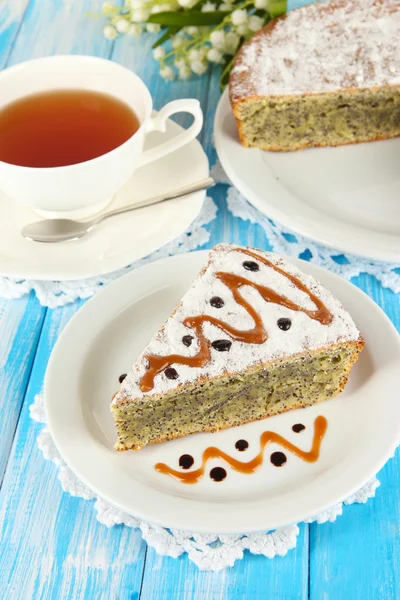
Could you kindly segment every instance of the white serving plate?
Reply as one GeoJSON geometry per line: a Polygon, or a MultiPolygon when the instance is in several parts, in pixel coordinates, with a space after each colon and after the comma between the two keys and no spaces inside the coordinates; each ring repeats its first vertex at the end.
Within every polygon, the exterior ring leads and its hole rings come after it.
{"type": "Polygon", "coordinates": [[[340,502],[362,486],[382,468],[400,441],[400,403],[398,399],[400,352],[399,336],[387,317],[373,301],[355,286],[326,270],[302,261],[296,261],[304,271],[316,277],[337,296],[354,318],[366,341],[366,346],[353,370],[347,388],[338,398],[307,409],[292,411],[285,414],[216,433],[197,434],[173,441],[149,446],[142,450],[117,453],[113,447],[116,437],[114,423],[109,407],[112,395],[118,390],[118,375],[128,371],[132,363],[181,298],[207,258],[206,251],[172,257],[144,266],[109,285],[79,310],[63,331],[51,356],[45,380],[44,396],[49,428],[60,453],[72,470],[98,494],[127,512],[151,522],[178,529],[216,533],[267,530],[309,518],[340,502]],[[239,474],[217,460],[207,466],[224,466],[227,470],[227,479],[217,484],[207,474],[195,485],[184,484],[154,470],[154,465],[160,461],[176,467],[181,454],[191,454],[198,463],[204,449],[211,444],[248,461],[258,453],[260,433],[268,429],[279,433],[302,448],[309,451],[313,435],[313,422],[319,414],[328,419],[328,428],[317,463],[307,463],[286,451],[288,459],[283,468],[274,468],[269,459],[270,452],[282,450],[278,445],[267,446],[263,466],[253,475],[239,474]],[[244,454],[234,449],[237,439],[248,439],[250,447],[244,454]],[[294,433],[291,425],[301,422],[307,427],[300,433],[294,433]]]}

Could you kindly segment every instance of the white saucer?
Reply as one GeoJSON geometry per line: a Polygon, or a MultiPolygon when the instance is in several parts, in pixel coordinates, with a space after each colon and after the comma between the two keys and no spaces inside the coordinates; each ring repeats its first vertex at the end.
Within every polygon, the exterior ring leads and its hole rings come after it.
{"type": "Polygon", "coordinates": [[[239,142],[235,122],[226,90],[221,98],[217,109],[214,126],[216,149],[222,165],[232,182],[243,195],[262,213],[294,231],[335,249],[373,259],[396,262],[400,261],[400,138],[384,141],[331,148],[318,148],[286,153],[270,152],[244,148],[239,142]]]}
{"type": "MultiPolygon", "coordinates": [[[[279,416],[212,434],[205,433],[151,446],[136,452],[116,453],[113,448],[116,433],[109,407],[112,396],[118,389],[118,376],[129,369],[134,360],[180,299],[207,258],[204,251],[174,257],[147,265],[110,284],[85,305],[71,320],[59,338],[48,365],[44,391],[49,428],[59,451],[72,470],[98,494],[124,510],[143,519],[173,528],[209,532],[238,532],[271,529],[311,517],[346,498],[366,483],[386,462],[400,441],[400,404],[398,400],[400,351],[399,335],[381,309],[361,291],[343,279],[309,263],[297,261],[303,270],[315,276],[335,294],[354,317],[367,343],[352,373],[346,391],[338,398],[308,409],[293,411],[279,416]],[[270,452],[282,449],[271,445],[266,450],[263,466],[253,475],[243,475],[227,468],[227,478],[218,484],[207,475],[195,485],[185,485],[155,471],[154,466],[159,460],[176,468],[181,454],[191,454],[198,462],[204,449],[212,444],[247,461],[259,453],[259,435],[266,430],[276,431],[303,449],[310,450],[314,418],[322,414],[328,419],[328,431],[322,443],[320,459],[311,465],[287,452],[288,459],[283,468],[274,468],[269,459],[270,452]],[[246,438],[251,445],[245,454],[235,451],[235,441],[246,438]],[[300,433],[293,433],[292,424],[303,423],[307,428],[300,433]]],[[[218,460],[207,468],[221,464],[218,460]]]]}
{"type": "MultiPolygon", "coordinates": [[[[56,244],[44,244],[32,242],[23,238],[20,232],[25,225],[40,219],[37,215],[0,194],[0,275],[27,279],[46,280],[75,280],[102,275],[122,268],[140,259],[161,247],[185,231],[199,213],[206,194],[202,191],[180,199],[145,208],[113,218],[97,228],[80,240],[56,244]]],[[[194,140],[179,150],[137,171],[130,182],[119,192],[109,208],[125,205],[184,185],[208,176],[209,171],[208,160],[199,142],[194,140]]],[[[151,133],[147,140],[146,149],[180,133],[182,128],[169,120],[166,133],[151,133]]]]}

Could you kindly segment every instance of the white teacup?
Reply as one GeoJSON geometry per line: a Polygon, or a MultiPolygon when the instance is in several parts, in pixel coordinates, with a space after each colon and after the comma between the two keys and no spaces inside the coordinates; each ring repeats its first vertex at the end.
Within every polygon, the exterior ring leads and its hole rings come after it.
{"type": "Polygon", "coordinates": [[[173,101],[164,106],[156,117],[152,117],[152,99],[149,91],[141,79],[131,71],[114,62],[96,57],[70,55],[37,59],[20,64],[5,70],[0,75],[0,108],[18,99],[32,94],[59,89],[85,89],[109,94],[126,103],[135,112],[141,126],[126,142],[108,153],[88,161],[68,166],[45,168],[22,167],[0,161],[0,188],[13,200],[47,217],[68,216],[76,218],[89,216],[103,209],[112,199],[115,194],[129,179],[135,170],[172,152],[194,139],[202,129],[203,117],[199,102],[194,99],[184,99],[173,101]],[[154,130],[165,131],[167,118],[178,112],[187,112],[193,115],[194,121],[189,128],[177,136],[147,151],[142,150],[147,133],[154,130]]]}

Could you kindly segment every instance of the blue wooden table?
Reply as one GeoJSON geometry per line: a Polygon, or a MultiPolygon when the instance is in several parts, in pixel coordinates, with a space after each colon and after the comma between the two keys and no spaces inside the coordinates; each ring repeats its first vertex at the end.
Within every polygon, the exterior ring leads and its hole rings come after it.
{"type": "MultiPolygon", "coordinates": [[[[296,549],[283,558],[269,559],[248,554],[232,568],[216,573],[199,571],[185,556],[178,559],[160,557],[144,543],[137,531],[121,526],[108,529],[96,521],[92,504],[63,493],[53,464],[44,460],[35,442],[41,426],[30,420],[28,407],[41,389],[49,355],[62,329],[83,303],[78,302],[56,310],[45,309],[33,295],[9,302],[0,298],[0,541],[0,598],[16,600],[44,599],[131,600],[218,600],[260,599],[271,600],[400,600],[400,456],[392,459],[378,476],[382,484],[375,498],[366,504],[347,507],[335,524],[302,525],[296,549]]],[[[150,88],[158,108],[171,99],[187,96],[199,98],[206,116],[205,127],[200,137],[212,163],[216,160],[212,142],[212,123],[219,93],[217,73],[187,82],[167,84],[157,75],[157,64],[150,57],[151,38],[127,38],[111,42],[102,37],[102,20],[87,18],[87,11],[99,10],[100,2],[86,0],[0,0],[0,69],[34,57],[66,53],[91,54],[113,59],[138,72],[150,88]]],[[[218,218],[208,226],[211,236],[207,248],[220,241],[231,241],[269,249],[269,244],[261,227],[234,219],[226,210],[224,185],[211,192],[219,207],[218,218]]],[[[400,297],[382,288],[371,276],[360,276],[353,281],[371,296],[386,312],[396,325],[400,326],[400,297]]]]}

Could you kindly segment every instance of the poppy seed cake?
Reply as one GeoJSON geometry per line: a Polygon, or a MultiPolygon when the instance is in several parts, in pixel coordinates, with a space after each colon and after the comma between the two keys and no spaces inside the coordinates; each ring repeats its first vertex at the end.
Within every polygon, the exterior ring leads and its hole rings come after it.
{"type": "Polygon", "coordinates": [[[111,405],[118,433],[117,450],[139,449],[148,444],[176,438],[200,431],[213,431],[266,417],[334,397],[343,389],[351,369],[364,343],[352,319],[337,300],[316,280],[276,254],[221,243],[210,252],[209,260],[171,316],[146,347],[123,382],[111,405]]]}
{"type": "Polygon", "coordinates": [[[333,146],[394,137],[400,134],[400,0],[335,0],[315,3],[294,10],[272,21],[243,45],[236,58],[230,77],[230,98],[241,142],[245,146],[277,151],[290,151],[312,146],[333,146]]]}

